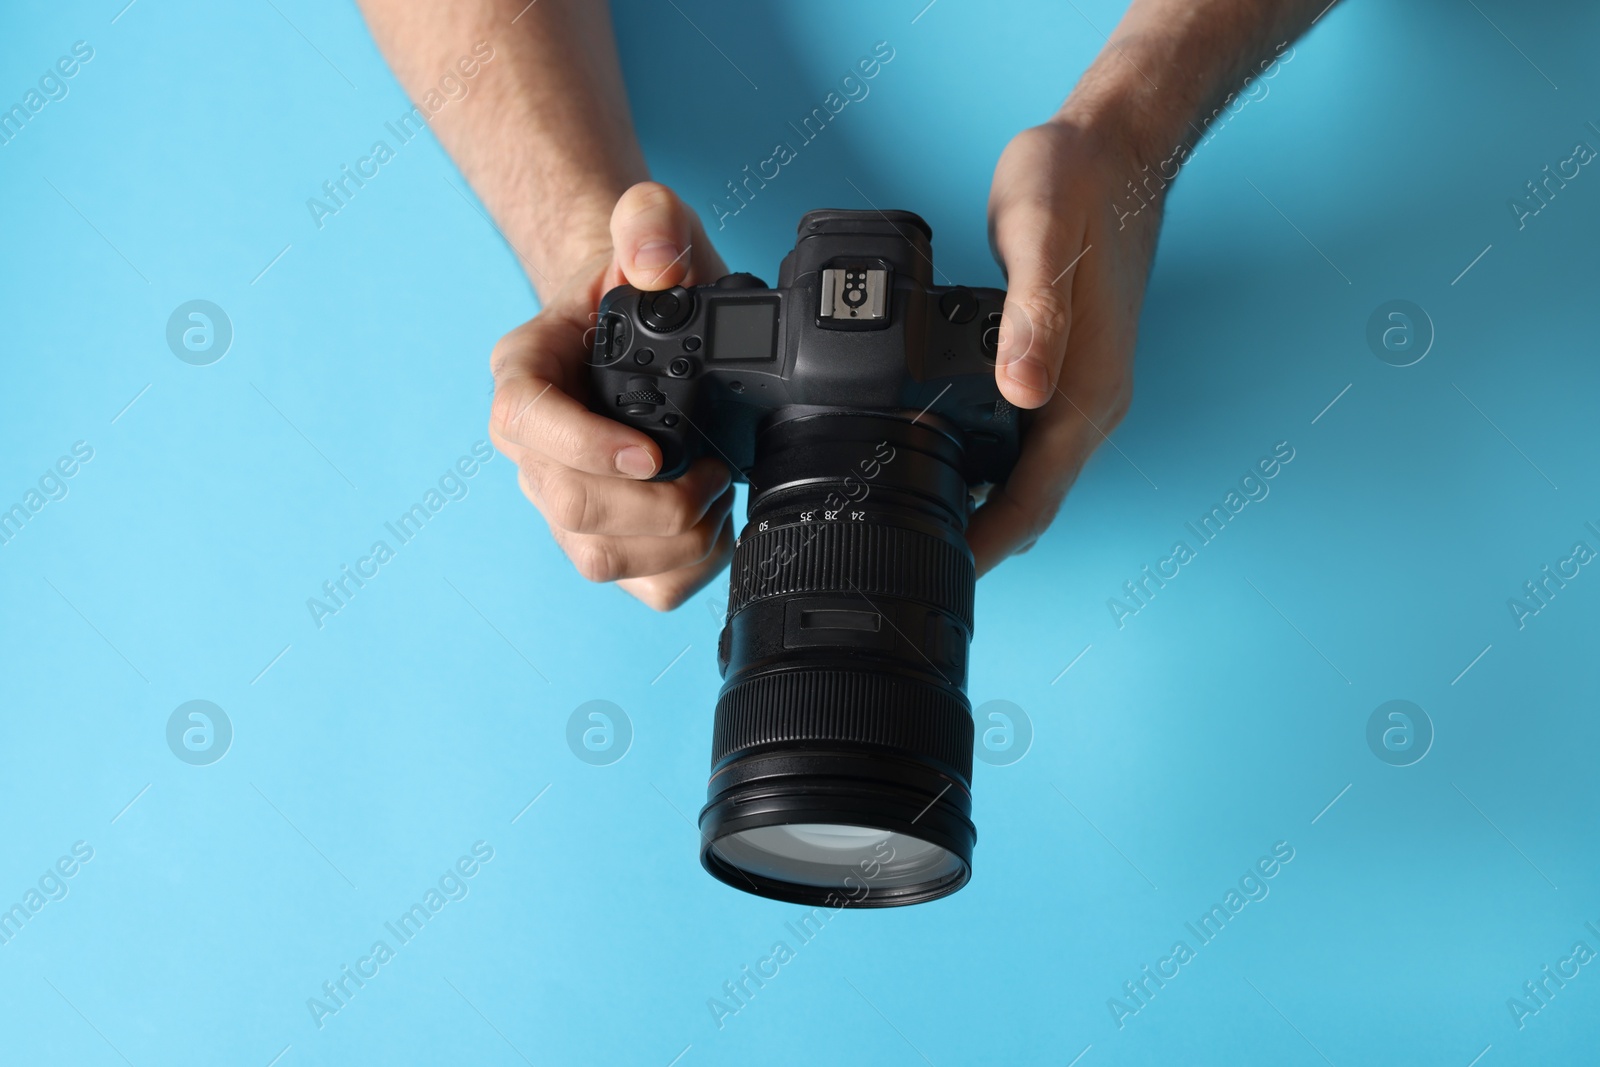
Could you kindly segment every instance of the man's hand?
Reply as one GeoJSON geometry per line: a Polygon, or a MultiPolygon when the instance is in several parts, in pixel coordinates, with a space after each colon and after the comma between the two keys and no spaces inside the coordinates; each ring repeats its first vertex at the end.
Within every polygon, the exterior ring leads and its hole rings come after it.
{"type": "Polygon", "coordinates": [[[496,446],[518,466],[521,489],[547,520],[554,538],[586,578],[601,582],[617,580],[624,589],[657,610],[671,610],[701,588],[727,564],[733,545],[731,476],[723,462],[712,458],[698,459],[684,476],[670,482],[645,481],[661,468],[660,450],[646,435],[588,410],[588,356],[595,311],[604,292],[625,282],[645,291],[709,283],[727,272],[696,217],[668,188],[646,181],[626,190],[610,215],[610,247],[596,248],[569,276],[536,317],[505,336],[494,348],[491,363],[496,385],[489,429],[496,446]]]}
{"type": "Polygon", "coordinates": [[[1008,281],[996,368],[997,384],[1005,397],[1020,408],[1038,409],[1024,437],[1021,457],[1006,485],[994,489],[972,519],[968,535],[980,575],[1013,554],[1027,550],[1050,524],[1082,466],[1126,413],[1131,396],[1132,362],[1139,313],[1159,225],[1158,205],[1121,217],[1115,206],[1127,197],[1127,183],[1142,176],[1125,142],[1094,123],[1061,117],[1020,133],[1001,154],[989,201],[989,238],[1008,281]]]}
{"type": "Polygon", "coordinates": [[[732,548],[730,475],[721,463],[703,459],[673,483],[647,482],[661,466],[659,449],[647,436],[587,410],[587,359],[594,312],[607,289],[626,282],[644,290],[711,282],[726,272],[697,219],[669,190],[652,182],[633,131],[606,4],[583,0],[453,0],[449,3],[418,3],[413,0],[360,0],[376,38],[414,99],[429,107],[429,124],[467,176],[539,292],[542,313],[500,340],[491,359],[497,387],[489,426],[495,445],[518,466],[521,487],[549,522],[554,537],[587,578],[619,582],[623,588],[656,609],[675,608],[725,566],[732,548]],[[448,105],[426,105],[447,75],[458,88],[448,105]]]}
{"type": "Polygon", "coordinates": [[[1000,391],[1018,407],[1037,409],[1023,440],[1021,457],[1006,485],[991,491],[967,532],[980,574],[1031,545],[1046,530],[1083,465],[1128,410],[1138,320],[1168,186],[1206,126],[1331,5],[1325,0],[1132,0],[1116,31],[1054,118],[1015,137],[1001,154],[988,203],[991,244],[1009,280],[995,374],[1000,391]]]}

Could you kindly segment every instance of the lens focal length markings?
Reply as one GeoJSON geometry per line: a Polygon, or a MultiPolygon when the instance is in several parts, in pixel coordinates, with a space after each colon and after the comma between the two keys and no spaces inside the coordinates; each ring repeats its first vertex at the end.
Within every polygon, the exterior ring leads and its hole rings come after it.
{"type": "Polygon", "coordinates": [[[775,512],[770,519],[763,519],[757,526],[758,531],[765,531],[770,525],[810,524],[818,522],[853,521],[871,521],[868,510],[863,508],[854,508],[847,506],[833,509],[823,508],[809,508],[802,510],[797,509],[790,512],[775,512]]]}

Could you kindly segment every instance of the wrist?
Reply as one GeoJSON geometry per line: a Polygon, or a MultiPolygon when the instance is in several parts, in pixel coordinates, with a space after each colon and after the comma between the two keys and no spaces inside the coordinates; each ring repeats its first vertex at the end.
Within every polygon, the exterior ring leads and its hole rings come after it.
{"type": "Polygon", "coordinates": [[[1214,119],[1241,94],[1254,100],[1257,80],[1275,78],[1279,61],[1288,62],[1284,50],[1326,9],[1321,0],[1281,0],[1252,6],[1232,0],[1135,0],[1109,41],[1052,120],[1102,131],[1108,143],[1122,146],[1142,170],[1146,165],[1170,182],[1214,119]]]}
{"type": "Polygon", "coordinates": [[[559,289],[584,266],[611,249],[610,220],[619,193],[606,199],[584,198],[571,200],[561,199],[546,205],[536,225],[540,237],[529,250],[535,258],[535,270],[530,270],[530,279],[544,300],[550,296],[546,289],[559,289]]]}
{"type": "Polygon", "coordinates": [[[1050,122],[1084,130],[1128,171],[1127,178],[1134,181],[1147,171],[1170,182],[1186,156],[1196,134],[1191,125],[1195,113],[1179,94],[1164,93],[1152,85],[1124,53],[1108,48],[1088,70],[1050,122]]]}
{"type": "Polygon", "coordinates": [[[1151,236],[1160,226],[1168,189],[1186,156],[1175,152],[1159,114],[1134,92],[1128,95],[1106,92],[1081,96],[1076,92],[1044,126],[1070,131],[1062,143],[1073,146],[1073,155],[1094,160],[1088,171],[1118,232],[1131,226],[1151,236]]]}
{"type": "Polygon", "coordinates": [[[507,240],[514,245],[518,259],[542,303],[548,303],[571,279],[603,253],[611,251],[610,222],[612,211],[625,186],[612,190],[608,184],[604,188],[592,187],[579,192],[552,192],[536,199],[528,198],[502,221],[507,240]]]}

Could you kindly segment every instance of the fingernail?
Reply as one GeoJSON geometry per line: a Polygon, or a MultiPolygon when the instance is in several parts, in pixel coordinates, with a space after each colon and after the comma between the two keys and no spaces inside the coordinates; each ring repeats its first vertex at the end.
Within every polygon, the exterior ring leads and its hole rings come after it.
{"type": "Polygon", "coordinates": [[[614,458],[614,464],[619,472],[630,477],[643,479],[652,476],[656,470],[655,462],[647,451],[637,446],[629,446],[619,451],[614,458]]]}
{"type": "Polygon", "coordinates": [[[1010,380],[1020,386],[1036,392],[1049,392],[1048,374],[1043,366],[1035,360],[1023,358],[1005,365],[1005,372],[1010,380]]]}
{"type": "Polygon", "coordinates": [[[645,243],[637,250],[632,262],[636,268],[651,270],[661,270],[673,263],[681,254],[681,250],[669,241],[656,240],[645,243]]]}

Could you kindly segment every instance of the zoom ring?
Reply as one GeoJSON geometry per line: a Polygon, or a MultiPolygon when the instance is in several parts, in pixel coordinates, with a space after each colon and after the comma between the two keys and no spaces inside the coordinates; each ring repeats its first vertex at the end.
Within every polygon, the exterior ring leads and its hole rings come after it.
{"type": "Polygon", "coordinates": [[[910,527],[862,522],[835,522],[787,525],[746,533],[734,552],[728,613],[730,617],[755,601],[773,596],[818,593],[880,595],[918,600],[950,613],[972,633],[976,568],[966,547],[910,527]]]}
{"type": "Polygon", "coordinates": [[[962,698],[936,685],[896,674],[815,667],[760,675],[727,688],[717,704],[713,737],[713,769],[728,756],[760,745],[781,744],[793,747],[812,742],[881,746],[945,765],[970,783],[974,730],[970,711],[962,698]]]}

